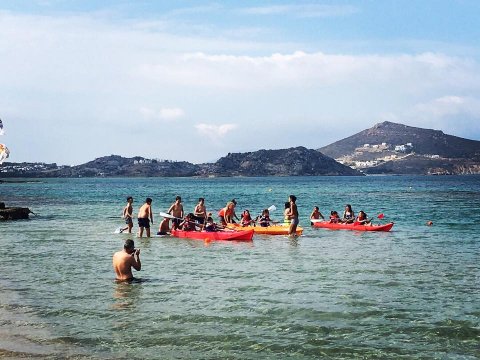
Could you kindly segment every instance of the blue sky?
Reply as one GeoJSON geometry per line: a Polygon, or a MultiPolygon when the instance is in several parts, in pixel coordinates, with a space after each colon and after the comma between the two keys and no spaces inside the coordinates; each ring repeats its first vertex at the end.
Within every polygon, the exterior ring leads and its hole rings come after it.
{"type": "Polygon", "coordinates": [[[480,140],[480,1],[474,1],[211,1],[7,1],[0,2],[0,117],[4,121],[5,133],[0,140],[10,148],[10,161],[42,161],[63,164],[79,164],[101,156],[114,154],[196,162],[214,161],[227,153],[300,146],[318,148],[387,120],[414,126],[439,129],[449,134],[480,140]]]}

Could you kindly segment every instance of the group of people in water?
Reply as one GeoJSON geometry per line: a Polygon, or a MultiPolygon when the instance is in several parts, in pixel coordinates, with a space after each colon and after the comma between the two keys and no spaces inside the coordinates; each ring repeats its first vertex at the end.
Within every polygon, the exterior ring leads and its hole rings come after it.
{"type": "MultiPolygon", "coordinates": [[[[264,209],[260,215],[253,217],[248,209],[244,210],[239,218],[236,212],[237,201],[233,199],[226,204],[218,213],[218,224],[214,221],[212,213],[207,211],[204,198],[199,198],[193,212],[186,214],[184,210],[181,197],[177,196],[164,217],[160,223],[157,235],[165,235],[176,229],[188,231],[202,230],[209,231],[217,231],[225,228],[230,224],[238,224],[241,226],[260,226],[264,227],[281,223],[273,221],[270,217],[270,209],[264,209]],[[170,219],[172,222],[170,226],[170,219]]],[[[138,236],[142,238],[144,231],[147,237],[151,237],[150,225],[153,221],[152,202],[152,198],[147,198],[144,203],[139,209],[137,218],[139,227],[138,236]]],[[[299,222],[299,217],[296,202],[296,196],[290,195],[285,205],[283,224],[289,227],[289,234],[296,234],[296,229],[299,222]]],[[[125,221],[125,227],[120,229],[120,232],[125,232],[132,233],[133,223],[133,198],[129,196],[122,215],[125,221]]]]}
{"type": "MultiPolygon", "coordinates": [[[[160,235],[167,234],[176,229],[187,231],[203,230],[208,231],[217,231],[225,228],[230,224],[238,224],[242,226],[260,226],[265,227],[277,224],[281,224],[289,227],[289,234],[296,234],[296,229],[299,222],[299,217],[295,195],[290,195],[284,209],[282,222],[273,221],[270,217],[270,209],[264,209],[259,216],[253,217],[248,209],[244,210],[239,218],[235,210],[237,203],[235,198],[228,202],[218,213],[219,223],[214,222],[212,213],[207,211],[204,198],[199,198],[193,212],[185,215],[181,197],[177,196],[160,223],[158,233],[160,235]]],[[[133,281],[132,268],[138,271],[141,270],[140,250],[135,248],[134,241],[129,239],[125,241],[124,248],[113,255],[113,267],[118,281],[133,281]]],[[[372,225],[364,211],[360,211],[356,217],[351,205],[347,203],[341,218],[337,211],[331,211],[329,219],[325,219],[318,206],[315,206],[310,216],[311,223],[320,219],[334,223],[372,225]]],[[[140,207],[137,218],[139,229],[138,236],[142,237],[144,232],[150,237],[150,226],[153,222],[152,199],[146,198],[145,203],[140,207]]],[[[133,197],[128,196],[126,205],[123,210],[123,216],[126,226],[119,231],[132,233],[133,223],[133,197]]],[[[276,208],[272,206],[272,210],[276,208]]]]}

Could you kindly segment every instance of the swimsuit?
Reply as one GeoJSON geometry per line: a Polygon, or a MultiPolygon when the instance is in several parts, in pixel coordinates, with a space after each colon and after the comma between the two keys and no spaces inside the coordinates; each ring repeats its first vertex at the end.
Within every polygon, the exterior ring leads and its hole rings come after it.
{"type": "Polygon", "coordinates": [[[205,218],[205,217],[194,215],[193,219],[200,224],[204,224],[205,218]]]}
{"type": "Polygon", "coordinates": [[[129,216],[125,218],[125,224],[129,225],[132,224],[133,226],[133,221],[131,217],[129,216]]]}
{"type": "Polygon", "coordinates": [[[147,218],[138,218],[138,225],[139,227],[143,227],[147,229],[151,228],[150,227],[150,220],[147,218]]]}
{"type": "Polygon", "coordinates": [[[294,225],[298,225],[299,223],[299,218],[297,217],[291,219],[291,224],[294,225]]]}

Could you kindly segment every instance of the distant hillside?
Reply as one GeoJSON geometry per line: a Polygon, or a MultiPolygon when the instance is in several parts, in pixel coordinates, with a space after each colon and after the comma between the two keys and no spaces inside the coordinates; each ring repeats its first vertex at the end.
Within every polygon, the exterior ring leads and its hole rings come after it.
{"type": "Polygon", "coordinates": [[[204,174],[220,176],[293,176],[304,175],[308,176],[313,175],[349,175],[347,176],[363,175],[359,172],[341,164],[317,151],[303,147],[297,147],[288,149],[274,150],[261,150],[253,152],[241,153],[230,153],[226,156],[221,158],[214,164],[204,167],[204,174]]]}
{"type": "Polygon", "coordinates": [[[300,147],[291,149],[271,150],[261,150],[254,152],[230,154],[214,163],[197,165],[188,162],[164,161],[140,157],[126,158],[116,155],[101,157],[81,165],[73,166],[59,166],[55,164],[29,163],[18,164],[12,163],[6,163],[0,166],[0,178],[15,177],[182,177],[201,176],[205,177],[212,176],[268,176],[331,175],[364,175],[357,171],[341,164],[315,150],[300,147]]]}
{"type": "Polygon", "coordinates": [[[445,134],[441,131],[414,127],[388,122],[384,122],[317,150],[334,158],[341,163],[369,174],[480,174],[480,141],[471,140],[445,134]]]}
{"type": "Polygon", "coordinates": [[[317,150],[326,155],[336,159],[346,155],[353,154],[357,148],[361,147],[365,144],[379,144],[386,143],[392,146],[397,146],[411,143],[412,147],[411,151],[420,154],[438,155],[445,158],[480,158],[480,141],[471,140],[445,134],[441,131],[414,127],[404,125],[390,122],[383,122],[376,125],[369,129],[364,130],[356,134],[323,147],[317,150]]]}

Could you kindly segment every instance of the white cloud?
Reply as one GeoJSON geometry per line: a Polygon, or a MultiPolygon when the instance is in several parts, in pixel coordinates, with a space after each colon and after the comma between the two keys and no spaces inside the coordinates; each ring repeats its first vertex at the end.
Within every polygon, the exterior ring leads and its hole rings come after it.
{"type": "Polygon", "coordinates": [[[194,126],[200,135],[209,137],[210,139],[215,141],[220,140],[226,136],[230,132],[237,129],[238,125],[229,123],[230,124],[226,124],[218,125],[201,123],[194,126]]]}
{"type": "Polygon", "coordinates": [[[480,100],[473,98],[450,95],[448,96],[444,96],[425,103],[417,104],[414,108],[413,112],[419,116],[436,119],[454,116],[462,114],[480,118],[480,100]]]}
{"type": "Polygon", "coordinates": [[[298,51],[288,54],[275,53],[269,56],[210,55],[200,52],[182,55],[170,63],[142,64],[135,73],[138,77],[184,86],[205,87],[243,90],[252,89],[274,88],[279,86],[298,87],[307,87],[339,85],[349,86],[390,85],[398,90],[417,93],[434,88],[475,89],[480,91],[480,65],[470,60],[447,56],[442,54],[426,53],[415,55],[384,56],[376,55],[364,55],[360,56],[302,52],[298,51]]]}

